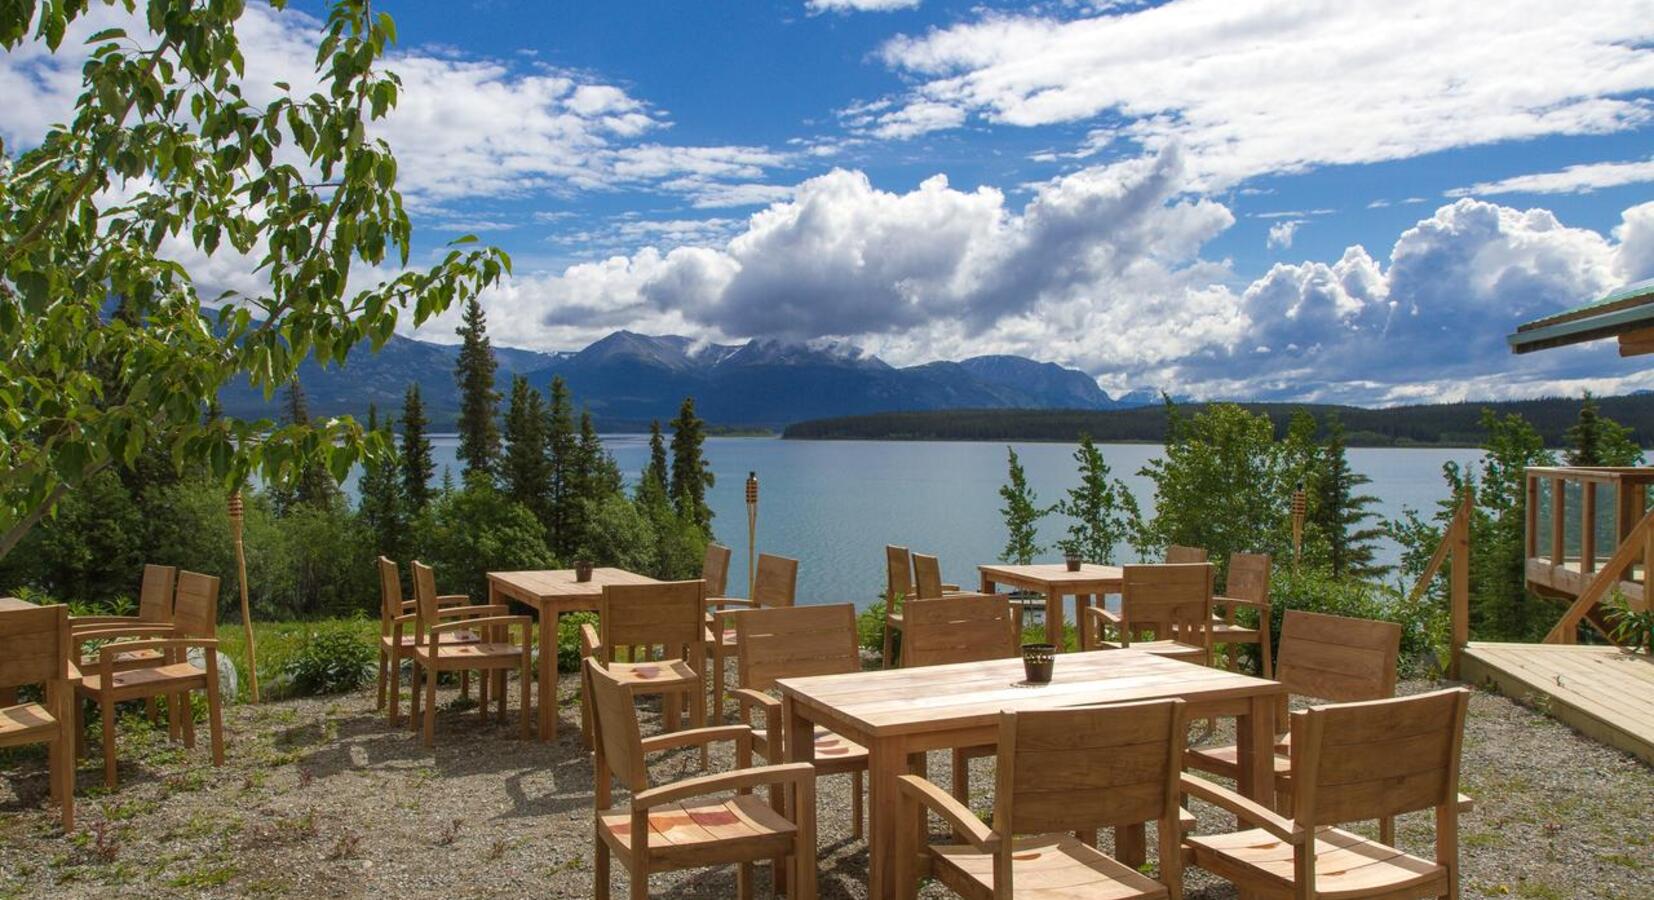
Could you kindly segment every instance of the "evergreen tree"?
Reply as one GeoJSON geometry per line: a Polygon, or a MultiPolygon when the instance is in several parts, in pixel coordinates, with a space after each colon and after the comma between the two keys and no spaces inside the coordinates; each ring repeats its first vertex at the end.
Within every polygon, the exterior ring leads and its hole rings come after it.
{"type": "Polygon", "coordinates": [[[405,395],[402,417],[402,439],[400,451],[400,464],[403,496],[410,514],[417,515],[425,510],[431,498],[430,484],[435,474],[435,467],[431,444],[424,432],[428,422],[424,412],[419,389],[416,383],[410,384],[405,395]]]}
{"type": "Polygon", "coordinates": [[[504,487],[509,497],[532,511],[544,526],[549,520],[549,507],[552,493],[551,474],[551,460],[546,434],[547,420],[543,401],[539,392],[531,387],[525,377],[518,375],[513,380],[512,391],[505,423],[505,451],[502,468],[504,487]]]}
{"type": "Polygon", "coordinates": [[[566,559],[575,551],[575,535],[571,525],[577,501],[574,492],[576,479],[578,441],[572,410],[572,402],[566,383],[561,376],[554,376],[550,389],[550,401],[547,407],[546,440],[548,447],[550,495],[547,507],[548,519],[546,523],[548,545],[556,555],[566,559]]]}
{"type": "Polygon", "coordinates": [[[1595,397],[1587,390],[1584,395],[1576,423],[1564,433],[1570,449],[1565,458],[1570,466],[1635,466],[1641,463],[1642,452],[1632,437],[1632,431],[1612,419],[1600,414],[1595,397]]]}
{"type": "Polygon", "coordinates": [[[644,484],[652,481],[659,485],[662,496],[665,496],[670,477],[665,442],[659,420],[653,420],[651,424],[650,439],[650,457],[639,483],[640,491],[644,484]]]}
{"type": "Polygon", "coordinates": [[[582,498],[589,500],[599,500],[621,491],[623,484],[623,479],[616,461],[603,445],[589,410],[582,410],[579,450],[578,454],[582,470],[582,498]]]}
{"type": "Polygon", "coordinates": [[[500,437],[496,421],[499,399],[494,383],[497,366],[486,331],[485,317],[479,302],[473,297],[466,303],[462,324],[456,331],[462,341],[456,364],[456,377],[461,394],[461,406],[458,424],[459,440],[456,456],[465,463],[464,476],[468,482],[473,479],[490,480],[496,474],[500,453],[500,437]]]}
{"type": "Polygon", "coordinates": [[[1008,446],[1009,470],[1009,481],[998,490],[1005,503],[1000,511],[1004,519],[1008,534],[1007,543],[1001,557],[1001,561],[1024,565],[1029,564],[1044,550],[1037,542],[1038,522],[1051,510],[1038,507],[1036,494],[1027,482],[1025,472],[1015,451],[1008,446]]]}
{"type": "MultiPolygon", "coordinates": [[[[370,459],[365,465],[359,485],[360,495],[358,513],[373,539],[376,552],[394,559],[400,559],[405,539],[405,519],[403,510],[402,489],[396,465],[370,459]]],[[[370,404],[367,427],[370,432],[381,432],[376,406],[370,404]]],[[[388,421],[382,429],[387,443],[393,439],[388,421]]]]}
{"type": "Polygon", "coordinates": [[[1065,553],[1074,554],[1092,563],[1109,564],[1113,562],[1114,548],[1128,537],[1130,524],[1140,515],[1135,498],[1120,479],[1110,480],[1110,468],[1088,433],[1082,433],[1074,458],[1078,464],[1081,480],[1056,507],[1058,511],[1074,520],[1068,528],[1068,537],[1058,543],[1065,553]]]}
{"type": "Polygon", "coordinates": [[[1319,463],[1308,482],[1310,497],[1308,524],[1315,530],[1324,549],[1328,566],[1334,577],[1352,576],[1369,577],[1383,574],[1389,567],[1374,564],[1376,551],[1373,542],[1384,533],[1377,525],[1377,514],[1370,508],[1379,501],[1376,497],[1358,492],[1372,481],[1367,475],[1352,470],[1348,460],[1345,429],[1335,412],[1326,418],[1326,439],[1319,453],[1319,463]]]}
{"type": "MultiPolygon", "coordinates": [[[[304,467],[290,487],[277,487],[271,490],[271,497],[278,514],[283,515],[300,505],[327,510],[339,497],[338,487],[324,464],[318,461],[304,467]]],[[[306,427],[310,424],[306,395],[301,383],[296,379],[288,385],[285,418],[288,425],[306,427]]]]}
{"type": "Polygon", "coordinates": [[[682,518],[697,525],[710,539],[713,514],[705,501],[705,492],[714,485],[714,475],[701,454],[705,438],[703,421],[696,416],[693,397],[685,397],[678,415],[670,424],[673,430],[671,442],[672,464],[670,493],[674,506],[682,518]]]}

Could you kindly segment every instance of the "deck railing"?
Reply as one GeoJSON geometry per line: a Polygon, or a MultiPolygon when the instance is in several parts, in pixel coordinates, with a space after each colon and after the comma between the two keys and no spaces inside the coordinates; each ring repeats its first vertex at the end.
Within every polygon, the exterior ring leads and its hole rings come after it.
{"type": "Polygon", "coordinates": [[[1574,643],[1580,622],[1587,622],[1608,636],[1609,629],[1597,606],[1618,587],[1639,607],[1654,595],[1648,588],[1654,561],[1654,515],[1650,512],[1649,487],[1654,484],[1654,468],[1610,467],[1534,467],[1526,469],[1526,574],[1529,587],[1537,593],[1570,603],[1568,610],[1546,637],[1548,643],[1574,643]]]}

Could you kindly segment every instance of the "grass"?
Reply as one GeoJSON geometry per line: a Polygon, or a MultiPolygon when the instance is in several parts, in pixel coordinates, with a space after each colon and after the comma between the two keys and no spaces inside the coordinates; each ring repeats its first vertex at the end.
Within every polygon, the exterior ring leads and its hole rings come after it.
{"type": "MultiPolygon", "coordinates": [[[[350,617],[294,621],[271,622],[255,621],[253,627],[262,700],[268,694],[280,692],[280,681],[277,677],[313,634],[321,630],[347,629],[369,643],[377,640],[379,626],[376,621],[361,617],[350,617]]],[[[239,623],[227,620],[218,627],[219,651],[231,658],[237,669],[238,701],[250,698],[250,683],[248,674],[245,631],[239,623]]]]}

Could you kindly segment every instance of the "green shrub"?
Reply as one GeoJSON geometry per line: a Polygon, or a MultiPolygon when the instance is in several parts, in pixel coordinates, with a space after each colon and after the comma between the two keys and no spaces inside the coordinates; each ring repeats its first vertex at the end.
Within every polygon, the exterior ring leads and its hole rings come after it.
{"type": "MultiPolygon", "coordinates": [[[[886,605],[881,596],[881,600],[858,613],[857,620],[858,639],[862,648],[877,653],[882,653],[886,626],[885,609],[886,605]]],[[[891,652],[899,658],[901,639],[899,630],[893,637],[891,652]]],[[[899,593],[895,598],[893,605],[894,610],[899,612],[902,608],[904,597],[899,593]]],[[[883,661],[888,665],[892,661],[883,661]]]]}
{"type": "Polygon", "coordinates": [[[590,624],[596,627],[599,621],[597,613],[592,612],[578,612],[560,616],[558,622],[557,659],[558,671],[568,673],[579,671],[580,659],[580,648],[579,631],[582,624],[590,624]]]}
{"type": "MultiPolygon", "coordinates": [[[[1271,581],[1271,645],[1278,648],[1281,625],[1286,610],[1292,609],[1357,618],[1395,622],[1403,626],[1399,668],[1404,675],[1421,673],[1431,668],[1433,660],[1445,660],[1448,635],[1447,609],[1427,599],[1412,605],[1395,589],[1373,582],[1352,578],[1335,579],[1324,569],[1305,567],[1295,574],[1289,567],[1276,568],[1271,581]]],[[[1246,645],[1245,651],[1256,664],[1257,645],[1246,645]]]]}
{"type": "Polygon", "coordinates": [[[348,620],[343,622],[325,623],[307,632],[306,637],[281,666],[275,687],[277,693],[290,696],[307,696],[351,691],[366,683],[372,676],[378,652],[373,643],[363,639],[360,628],[348,620]]]}

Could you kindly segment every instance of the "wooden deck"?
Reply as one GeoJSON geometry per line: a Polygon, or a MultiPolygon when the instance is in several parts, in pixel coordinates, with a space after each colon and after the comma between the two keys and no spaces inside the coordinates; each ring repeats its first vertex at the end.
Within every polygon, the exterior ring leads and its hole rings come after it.
{"type": "Polygon", "coordinates": [[[1631,654],[1612,646],[1470,642],[1460,653],[1460,676],[1472,684],[1490,684],[1504,695],[1517,699],[1534,698],[1554,717],[1587,736],[1633,754],[1654,765],[1654,658],[1631,654]]]}

